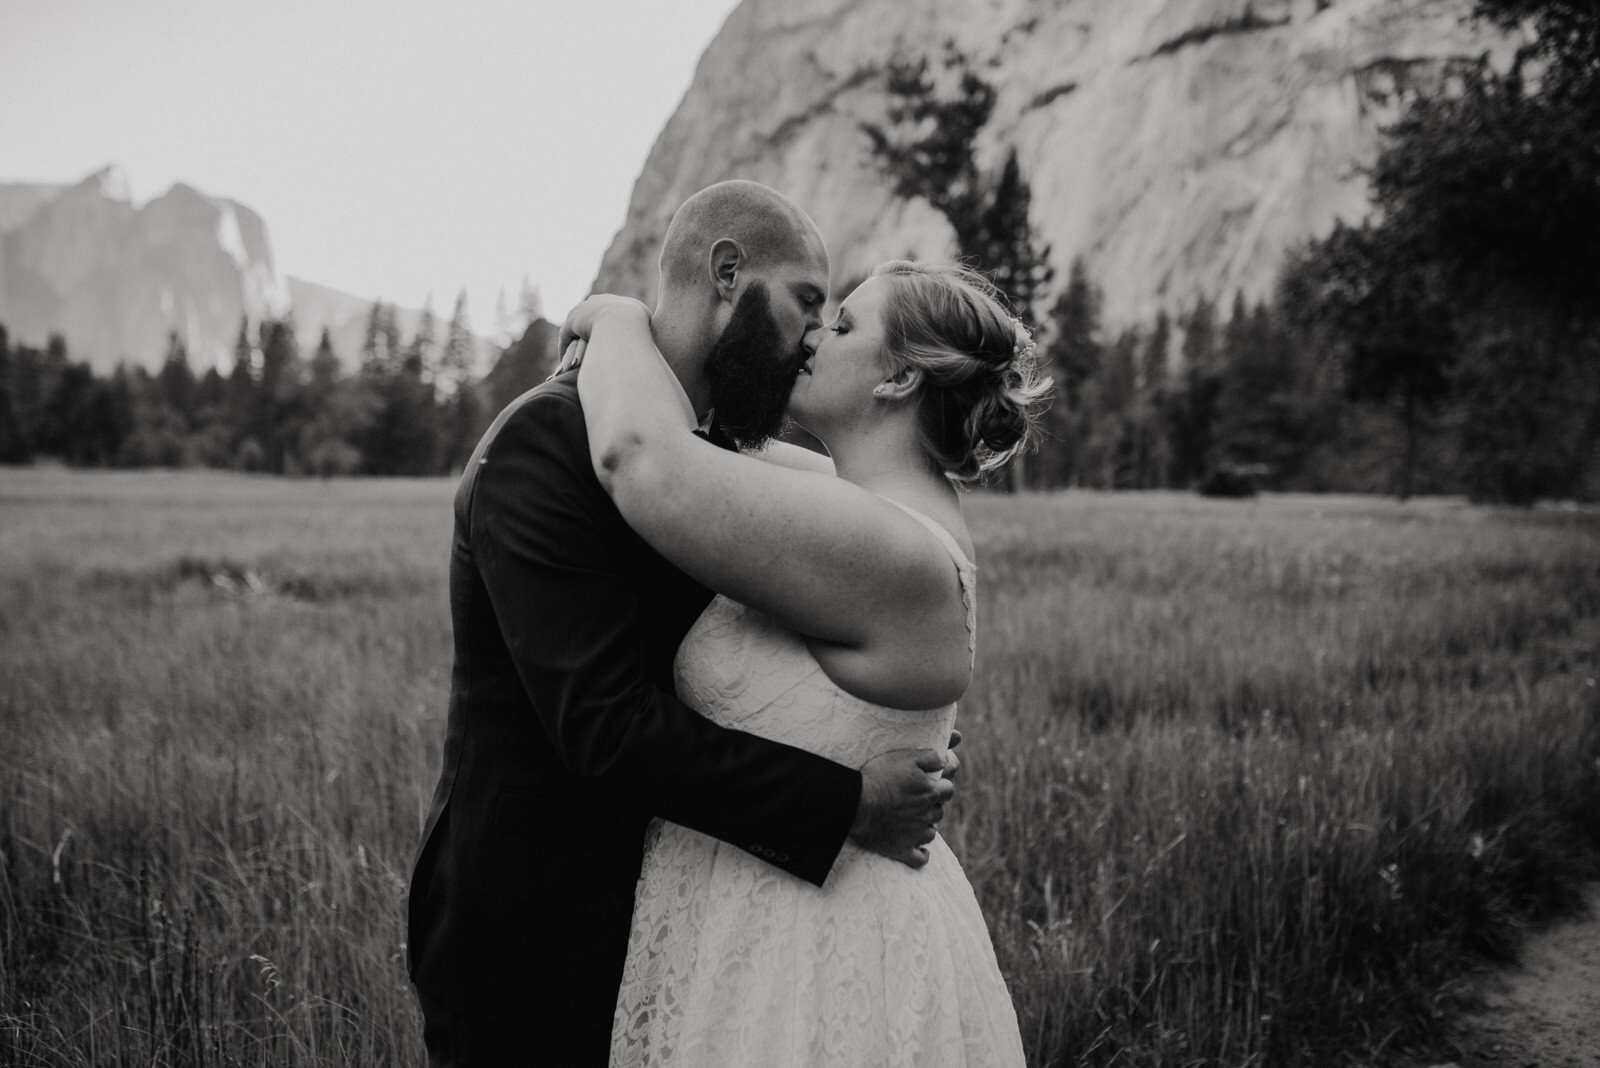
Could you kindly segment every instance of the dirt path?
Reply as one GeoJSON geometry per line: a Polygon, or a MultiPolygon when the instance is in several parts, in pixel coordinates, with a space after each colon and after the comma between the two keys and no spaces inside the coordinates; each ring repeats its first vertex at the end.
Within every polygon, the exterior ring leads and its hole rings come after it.
{"type": "Polygon", "coordinates": [[[1595,1068],[1600,1065],[1600,886],[1588,894],[1589,915],[1554,926],[1527,939],[1521,966],[1472,979],[1472,990],[1482,1002],[1481,1009],[1463,1018],[1452,1036],[1460,1055],[1438,1068],[1595,1068]]]}

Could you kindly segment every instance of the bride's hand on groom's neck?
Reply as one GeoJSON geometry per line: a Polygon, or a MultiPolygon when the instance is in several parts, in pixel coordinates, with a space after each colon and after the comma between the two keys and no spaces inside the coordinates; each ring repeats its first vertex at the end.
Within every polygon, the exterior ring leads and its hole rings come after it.
{"type": "Polygon", "coordinates": [[[571,310],[562,323],[558,333],[557,352],[565,356],[572,342],[589,339],[592,335],[595,323],[601,315],[606,313],[641,314],[647,322],[651,314],[649,307],[642,302],[632,298],[603,293],[591,295],[571,310]]]}

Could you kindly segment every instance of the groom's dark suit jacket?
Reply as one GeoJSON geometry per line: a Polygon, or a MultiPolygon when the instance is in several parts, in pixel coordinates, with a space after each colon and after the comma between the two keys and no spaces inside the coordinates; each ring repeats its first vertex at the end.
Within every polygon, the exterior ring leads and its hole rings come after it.
{"type": "Polygon", "coordinates": [[[673,698],[672,663],[678,643],[710,597],[628,529],[593,473],[573,374],[568,374],[526,393],[499,415],[470,460],[456,496],[450,579],[454,658],[444,762],[411,881],[407,940],[412,978],[422,992],[466,1016],[543,1028],[608,1026],[621,973],[645,827],[652,814],[701,830],[820,886],[847,834],[860,792],[860,773],[796,749],[714,725],[673,698]]]}

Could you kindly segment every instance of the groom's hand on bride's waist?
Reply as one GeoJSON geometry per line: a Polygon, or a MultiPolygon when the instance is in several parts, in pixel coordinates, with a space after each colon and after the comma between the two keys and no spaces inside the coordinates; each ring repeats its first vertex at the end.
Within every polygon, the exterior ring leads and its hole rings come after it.
{"type": "Polygon", "coordinates": [[[935,835],[935,825],[942,819],[944,806],[955,790],[946,772],[952,775],[960,760],[929,750],[898,750],[879,755],[862,767],[862,792],[849,837],[862,847],[918,869],[929,861],[928,847],[935,835]]]}

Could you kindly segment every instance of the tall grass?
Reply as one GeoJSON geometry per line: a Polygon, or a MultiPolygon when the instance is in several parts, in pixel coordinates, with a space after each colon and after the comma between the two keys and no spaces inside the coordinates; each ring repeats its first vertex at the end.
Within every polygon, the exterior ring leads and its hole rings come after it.
{"type": "MultiPolygon", "coordinates": [[[[943,825],[980,894],[1036,1065],[1336,1064],[1377,1060],[1436,1035],[1444,982],[1472,959],[1509,959],[1523,927],[1571,908],[1600,855],[1600,520],[1591,512],[1495,512],[1456,504],[1301,498],[1218,504],[1178,496],[971,498],[980,556],[979,672],[962,712],[965,762],[958,801],[943,825]]],[[[282,482],[209,475],[129,476],[0,471],[0,1064],[418,1064],[420,1024],[403,970],[403,886],[437,763],[449,663],[444,574],[451,486],[443,482],[282,482]]]]}
{"type": "Polygon", "coordinates": [[[962,716],[973,740],[962,797],[950,832],[967,858],[1038,1062],[1066,1064],[1340,1064],[1353,1050],[1373,1059],[1436,1035],[1443,981],[1471,958],[1508,959],[1521,926],[1571,909],[1600,849],[1600,516],[1497,513],[1455,505],[1305,498],[1227,505],[1165,497],[1069,497],[987,501],[977,512],[983,553],[980,675],[962,716]]]}

